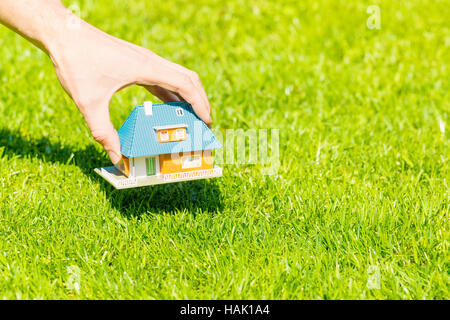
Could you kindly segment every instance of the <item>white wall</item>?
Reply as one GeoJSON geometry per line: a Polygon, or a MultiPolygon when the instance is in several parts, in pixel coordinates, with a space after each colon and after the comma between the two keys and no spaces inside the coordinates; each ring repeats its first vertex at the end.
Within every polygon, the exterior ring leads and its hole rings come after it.
{"type": "MultiPolygon", "coordinates": [[[[140,157],[138,158],[134,158],[134,176],[137,177],[143,177],[147,176],[147,173],[145,159],[148,157],[140,157]]],[[[154,156],[155,160],[156,172],[157,176],[160,172],[159,156],[154,156]]]]}

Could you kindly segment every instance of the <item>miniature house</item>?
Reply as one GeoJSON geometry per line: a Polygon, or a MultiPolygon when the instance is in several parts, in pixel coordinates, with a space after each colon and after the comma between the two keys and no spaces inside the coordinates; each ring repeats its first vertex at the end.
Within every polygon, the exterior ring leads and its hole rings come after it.
{"type": "Polygon", "coordinates": [[[95,170],[118,189],[157,184],[217,177],[222,175],[222,169],[213,165],[213,159],[212,150],[223,147],[204,122],[198,118],[189,104],[185,102],[174,102],[155,104],[146,101],[144,105],[135,107],[118,132],[121,144],[121,150],[123,157],[123,161],[114,167],[109,167],[95,170]]]}

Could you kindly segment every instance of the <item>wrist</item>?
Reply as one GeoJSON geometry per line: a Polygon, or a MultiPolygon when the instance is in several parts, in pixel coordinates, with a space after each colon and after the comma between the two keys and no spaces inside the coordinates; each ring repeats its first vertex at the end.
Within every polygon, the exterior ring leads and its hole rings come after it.
{"type": "Polygon", "coordinates": [[[39,46],[51,57],[56,54],[67,39],[81,24],[81,19],[80,19],[68,9],[61,5],[61,6],[52,7],[51,10],[47,11],[41,18],[45,20],[43,23],[45,27],[39,29],[39,33],[37,37],[38,38],[39,46]]]}

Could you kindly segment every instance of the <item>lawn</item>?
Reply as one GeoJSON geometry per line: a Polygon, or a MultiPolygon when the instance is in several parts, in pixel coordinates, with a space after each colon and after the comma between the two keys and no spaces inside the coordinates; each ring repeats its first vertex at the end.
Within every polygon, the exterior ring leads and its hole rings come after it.
{"type": "MultiPolygon", "coordinates": [[[[450,299],[449,223],[450,31],[447,14],[450,1],[349,1],[345,0],[291,1],[68,1],[83,18],[107,32],[146,47],[171,60],[199,72],[213,107],[214,129],[279,129],[279,169],[274,175],[264,175],[261,164],[223,164],[224,178],[117,191],[93,172],[96,167],[110,165],[106,153],[93,141],[81,115],[59,84],[47,56],[8,29],[0,26],[0,298],[15,299],[231,299],[371,299],[450,299]],[[380,7],[381,28],[368,29],[366,7],[374,4],[380,7]]],[[[116,94],[110,106],[114,124],[118,129],[135,105],[152,98],[142,88],[132,87],[116,94]]]]}

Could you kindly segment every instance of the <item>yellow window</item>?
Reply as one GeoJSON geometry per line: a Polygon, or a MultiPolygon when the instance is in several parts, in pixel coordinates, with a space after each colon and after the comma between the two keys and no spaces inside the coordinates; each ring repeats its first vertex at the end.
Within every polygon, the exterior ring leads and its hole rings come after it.
{"type": "Polygon", "coordinates": [[[186,127],[173,127],[171,128],[165,128],[157,129],[157,133],[159,142],[164,143],[162,142],[181,141],[186,139],[186,127]]]}

